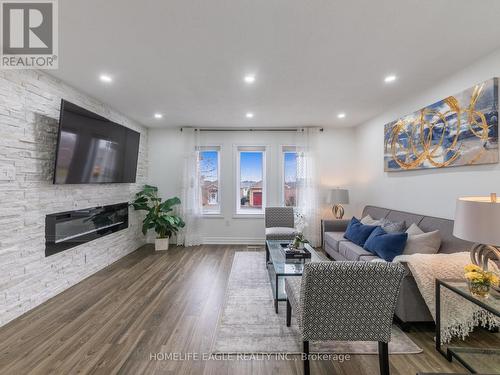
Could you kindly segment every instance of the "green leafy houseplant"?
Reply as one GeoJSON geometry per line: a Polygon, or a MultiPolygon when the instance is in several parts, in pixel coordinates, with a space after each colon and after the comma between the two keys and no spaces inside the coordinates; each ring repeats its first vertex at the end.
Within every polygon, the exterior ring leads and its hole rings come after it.
{"type": "Polygon", "coordinates": [[[135,199],[130,205],[134,207],[135,210],[146,211],[147,213],[143,221],[142,231],[145,236],[149,229],[154,229],[157,235],[157,239],[167,239],[177,232],[186,225],[185,224],[181,217],[178,216],[173,213],[173,207],[181,203],[180,199],[176,197],[171,198],[164,201],[158,196],[158,188],[154,186],[145,185],[142,191],[141,191],[136,194],[135,199]]]}

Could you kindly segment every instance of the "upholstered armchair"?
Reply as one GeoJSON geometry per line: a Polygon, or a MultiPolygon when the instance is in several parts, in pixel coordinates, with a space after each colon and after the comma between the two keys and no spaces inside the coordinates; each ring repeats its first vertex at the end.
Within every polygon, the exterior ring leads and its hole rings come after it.
{"type": "Polygon", "coordinates": [[[293,240],[297,232],[294,227],[294,213],[292,207],[267,207],[265,210],[265,228],[266,240],[293,240]]]}
{"type": "Polygon", "coordinates": [[[390,263],[348,262],[337,262],[306,263],[302,277],[289,277],[285,279],[285,288],[287,296],[287,309],[286,324],[290,327],[292,310],[297,318],[305,355],[304,366],[304,373],[309,375],[309,341],[378,341],[380,371],[382,375],[389,375],[389,363],[388,344],[390,340],[393,317],[400,288],[405,272],[403,265],[390,263]]]}

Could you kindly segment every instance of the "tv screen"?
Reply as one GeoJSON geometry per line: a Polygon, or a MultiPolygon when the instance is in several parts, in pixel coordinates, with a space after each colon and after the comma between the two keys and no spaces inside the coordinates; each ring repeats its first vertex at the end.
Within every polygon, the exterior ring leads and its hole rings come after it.
{"type": "Polygon", "coordinates": [[[118,124],[67,101],[62,100],[61,107],[58,140],[55,165],[54,184],[87,184],[110,183],[135,183],[136,175],[140,134],[137,132],[118,124]]]}

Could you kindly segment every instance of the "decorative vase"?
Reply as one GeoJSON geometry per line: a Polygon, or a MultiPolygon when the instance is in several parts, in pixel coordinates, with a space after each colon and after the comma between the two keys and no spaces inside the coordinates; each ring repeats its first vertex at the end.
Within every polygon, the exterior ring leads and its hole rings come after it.
{"type": "Polygon", "coordinates": [[[489,284],[481,283],[477,283],[469,281],[468,282],[469,289],[472,295],[477,296],[475,297],[487,298],[489,294],[490,286],[489,284]]]}
{"type": "Polygon", "coordinates": [[[158,251],[165,251],[169,249],[169,239],[168,237],[166,238],[159,238],[155,239],[155,250],[158,251]]]}

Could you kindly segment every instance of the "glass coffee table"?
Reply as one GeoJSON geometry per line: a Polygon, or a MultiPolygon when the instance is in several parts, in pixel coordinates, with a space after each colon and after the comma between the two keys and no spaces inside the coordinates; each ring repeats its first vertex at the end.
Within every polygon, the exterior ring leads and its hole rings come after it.
{"type": "Polygon", "coordinates": [[[326,261],[327,259],[313,249],[309,244],[305,244],[305,248],[311,253],[311,258],[305,259],[286,259],[282,248],[290,243],[290,241],[276,240],[266,240],[266,264],[269,275],[274,298],[275,312],[278,313],[278,301],[286,301],[285,282],[285,277],[296,276],[302,276],[304,265],[309,262],[317,262],[326,261]]]}
{"type": "Polygon", "coordinates": [[[482,348],[460,347],[448,346],[445,351],[441,345],[441,288],[446,288],[487,311],[497,317],[500,317],[500,297],[497,293],[492,291],[492,294],[487,298],[482,298],[472,295],[468,288],[467,283],[463,280],[446,280],[436,279],[436,287],[435,291],[436,295],[436,339],[435,343],[437,351],[447,358],[450,363],[454,357],[457,360],[468,370],[472,373],[500,374],[500,348],[482,348]]]}

